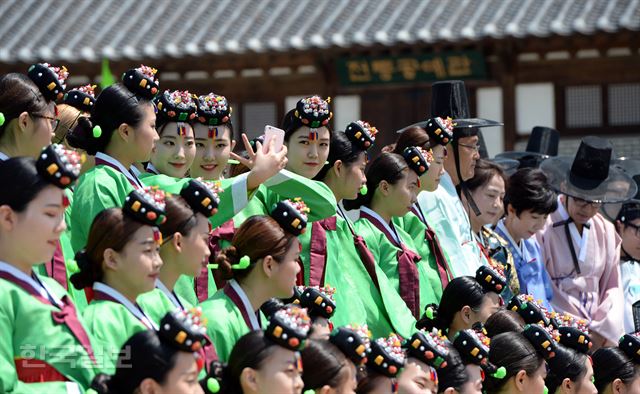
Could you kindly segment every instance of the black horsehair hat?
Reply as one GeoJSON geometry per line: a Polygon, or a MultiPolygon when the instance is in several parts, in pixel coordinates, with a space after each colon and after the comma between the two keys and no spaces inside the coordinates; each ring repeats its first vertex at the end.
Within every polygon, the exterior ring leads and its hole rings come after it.
{"type": "Polygon", "coordinates": [[[83,112],[91,113],[96,100],[95,95],[95,91],[96,85],[87,84],[83,86],[75,88],[70,90],[66,93],[64,95],[63,103],[71,106],[83,112]]]}
{"type": "Polygon", "coordinates": [[[525,151],[508,151],[496,155],[496,159],[510,159],[517,160],[520,168],[535,168],[539,167],[542,161],[553,156],[557,156],[560,136],[558,131],[549,127],[539,126],[535,126],[530,134],[525,151]]]}
{"type": "Polygon", "coordinates": [[[271,316],[268,327],[265,331],[265,335],[282,347],[295,351],[300,350],[306,339],[311,326],[311,320],[305,309],[294,305],[289,305],[284,308],[276,312],[271,316]]]}
{"type": "Polygon", "coordinates": [[[288,199],[279,202],[275,204],[271,212],[271,216],[276,220],[285,231],[297,236],[304,233],[306,230],[308,219],[307,214],[311,211],[300,198],[295,198],[292,200],[288,199]]]}
{"type": "Polygon", "coordinates": [[[540,168],[544,171],[548,178],[548,184],[559,193],[587,201],[603,203],[613,203],[626,201],[636,194],[637,186],[630,175],[612,165],[612,147],[609,141],[595,136],[587,136],[582,140],[574,158],[563,156],[549,158],[543,161],[540,168]]]}
{"type": "Polygon", "coordinates": [[[504,125],[500,122],[481,118],[470,118],[470,113],[466,89],[463,81],[455,80],[450,80],[433,83],[431,91],[431,114],[430,119],[413,124],[398,131],[400,133],[411,127],[418,126],[426,129],[429,122],[436,117],[443,119],[451,118],[453,123],[453,140],[466,137],[477,135],[478,128],[485,127],[499,126],[504,125]]]}
{"type": "Polygon", "coordinates": [[[79,176],[84,157],[75,151],[67,149],[63,146],[59,144],[51,144],[43,149],[36,161],[36,168],[40,176],[59,188],[64,189],[72,185],[79,176]]]}
{"type": "Polygon", "coordinates": [[[69,75],[68,71],[65,66],[58,67],[45,63],[38,63],[30,66],[28,70],[28,76],[36,85],[47,101],[55,101],[63,98],[66,87],[65,82],[69,75]]]}

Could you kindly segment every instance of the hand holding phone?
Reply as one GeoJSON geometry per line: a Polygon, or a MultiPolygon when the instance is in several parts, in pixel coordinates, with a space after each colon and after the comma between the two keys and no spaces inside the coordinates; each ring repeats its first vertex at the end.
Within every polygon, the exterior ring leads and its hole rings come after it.
{"type": "Polygon", "coordinates": [[[263,152],[266,152],[267,148],[269,145],[271,140],[274,139],[274,149],[276,153],[281,151],[284,141],[285,131],[281,129],[268,125],[266,125],[264,131],[265,137],[263,147],[263,152]]]}

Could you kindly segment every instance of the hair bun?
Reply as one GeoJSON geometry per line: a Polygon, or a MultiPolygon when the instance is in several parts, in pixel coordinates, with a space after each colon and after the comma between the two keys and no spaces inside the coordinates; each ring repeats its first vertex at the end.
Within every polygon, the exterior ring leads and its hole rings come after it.
{"type": "Polygon", "coordinates": [[[180,191],[180,195],[188,204],[194,212],[199,212],[208,218],[212,216],[217,212],[220,201],[219,195],[222,191],[217,183],[205,181],[201,179],[191,179],[184,188],[180,191]]]}
{"type": "Polygon", "coordinates": [[[379,338],[371,342],[370,351],[367,360],[367,366],[381,374],[388,377],[393,378],[398,374],[401,368],[405,366],[406,356],[401,344],[401,339],[395,334],[390,334],[390,336],[386,338],[379,338]]]}
{"type": "Polygon", "coordinates": [[[428,119],[424,127],[430,139],[430,146],[434,147],[436,143],[437,144],[445,146],[450,143],[453,139],[453,134],[454,126],[452,118],[444,118],[436,117],[434,118],[428,119]]]}
{"type": "Polygon", "coordinates": [[[305,287],[299,287],[300,292],[298,301],[299,301],[300,306],[307,309],[310,316],[313,317],[317,316],[329,319],[332,317],[336,309],[336,305],[333,296],[336,291],[336,289],[329,287],[323,287],[313,286],[305,287]]]}
{"type": "Polygon", "coordinates": [[[271,318],[268,326],[264,334],[281,346],[291,350],[296,351],[300,349],[306,339],[311,326],[311,320],[305,309],[294,305],[290,305],[274,313],[271,318]]]}
{"type": "Polygon", "coordinates": [[[230,122],[231,118],[232,108],[229,104],[225,96],[216,95],[213,92],[206,95],[194,96],[197,107],[198,115],[198,121],[204,125],[209,126],[210,133],[209,137],[211,138],[218,137],[218,135],[214,135],[213,131],[216,127],[230,122]]]}
{"type": "Polygon", "coordinates": [[[341,350],[341,352],[349,358],[357,367],[361,366],[367,362],[367,354],[369,353],[371,344],[371,335],[366,324],[362,326],[353,326],[349,325],[344,327],[339,327],[330,334],[329,341],[341,350]]]}
{"type": "Polygon", "coordinates": [[[159,82],[156,76],[157,72],[157,69],[144,65],[141,65],[140,67],[128,70],[123,74],[122,79],[123,84],[133,93],[148,100],[152,100],[159,92],[159,82]]]}
{"type": "Polygon", "coordinates": [[[433,155],[427,151],[420,147],[417,147],[408,147],[404,150],[402,155],[406,162],[409,167],[420,177],[428,171],[430,164],[433,160],[433,155]]]}
{"type": "Polygon", "coordinates": [[[123,207],[123,212],[132,218],[146,225],[155,226],[162,224],[166,221],[165,205],[165,193],[156,187],[145,187],[147,188],[132,191],[125,199],[123,207]]]}
{"type": "Polygon", "coordinates": [[[167,313],[160,322],[159,329],[159,337],[166,343],[180,350],[187,352],[197,352],[210,342],[206,335],[205,320],[202,316],[202,310],[198,307],[187,311],[181,310],[177,310],[172,313],[167,313]]]}
{"type": "Polygon", "coordinates": [[[158,110],[158,118],[160,121],[171,122],[193,122],[197,115],[197,108],[191,94],[187,91],[174,90],[174,91],[165,90],[164,92],[156,97],[154,101],[158,110]]]}
{"type": "Polygon", "coordinates": [[[333,114],[330,110],[329,101],[330,103],[330,97],[325,100],[315,94],[314,96],[303,98],[297,102],[294,116],[299,119],[302,124],[312,129],[321,128],[319,127],[327,126],[330,119],[332,118],[333,114]]]}
{"type": "Polygon", "coordinates": [[[507,280],[504,271],[501,267],[495,266],[482,266],[477,269],[475,277],[482,287],[488,292],[494,292],[500,295],[507,286],[507,280]]]}

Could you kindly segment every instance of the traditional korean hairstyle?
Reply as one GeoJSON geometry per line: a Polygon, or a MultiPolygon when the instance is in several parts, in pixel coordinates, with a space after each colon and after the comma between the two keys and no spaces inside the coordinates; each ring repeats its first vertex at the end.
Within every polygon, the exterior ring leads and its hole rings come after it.
{"type": "Polygon", "coordinates": [[[337,347],[328,340],[318,340],[311,339],[306,342],[305,348],[301,351],[302,363],[311,367],[304,369],[302,377],[304,384],[304,390],[314,390],[319,389],[326,385],[332,388],[338,387],[345,378],[346,371],[349,366],[349,360],[337,347]]]}
{"type": "Polygon", "coordinates": [[[98,374],[94,379],[90,387],[100,394],[134,394],[144,380],[150,378],[160,384],[164,384],[170,372],[175,365],[177,356],[180,352],[193,353],[199,368],[203,368],[204,362],[201,354],[196,353],[209,342],[205,334],[205,329],[200,320],[200,310],[178,311],[166,314],[161,321],[159,331],[147,330],[135,334],[126,341],[120,353],[118,365],[124,365],[116,369],[115,375],[98,374]]]}
{"type": "Polygon", "coordinates": [[[466,371],[464,363],[459,353],[451,343],[447,343],[447,347],[449,352],[447,360],[447,365],[437,371],[438,377],[438,393],[443,393],[448,388],[454,388],[457,392],[461,392],[462,386],[470,379],[466,371]]]}
{"type": "Polygon", "coordinates": [[[222,269],[223,279],[243,279],[251,272],[259,260],[269,255],[280,263],[298,235],[305,231],[307,223],[307,214],[309,210],[302,200],[295,199],[281,201],[275,205],[270,216],[259,215],[253,216],[244,221],[235,233],[231,245],[220,252],[215,260],[214,268],[222,269]]]}
{"type": "Polygon", "coordinates": [[[49,107],[49,101],[45,98],[36,85],[30,78],[23,74],[17,73],[10,73],[0,77],[0,138],[2,138],[11,120],[16,119],[21,113],[26,112],[32,115],[44,115],[49,107]]]}
{"type": "Polygon", "coordinates": [[[356,200],[344,200],[345,208],[350,209],[358,209],[362,206],[369,207],[376,189],[383,180],[391,184],[395,184],[406,176],[405,171],[408,166],[403,156],[393,153],[383,153],[375,159],[368,168],[366,173],[367,181],[366,185],[368,193],[364,195],[360,194],[356,200]]]}
{"type": "Polygon", "coordinates": [[[155,75],[157,70],[143,65],[138,68],[127,71],[123,76],[123,81],[105,88],[97,98],[90,117],[80,117],[77,125],[67,137],[69,144],[74,147],[85,150],[89,155],[94,155],[98,152],[103,152],[109,143],[113,132],[123,123],[136,127],[143,119],[142,105],[148,105],[158,92],[159,88],[158,81],[155,75]]]}
{"type": "Polygon", "coordinates": [[[375,137],[378,131],[375,127],[364,121],[359,120],[349,124],[344,132],[338,131],[332,133],[328,158],[326,163],[314,179],[320,181],[324,179],[329,171],[334,165],[336,161],[340,160],[343,164],[348,165],[355,163],[361,153],[367,152],[373,145],[375,141],[375,137]]]}
{"type": "Polygon", "coordinates": [[[287,142],[293,133],[304,126],[310,127],[310,139],[313,139],[313,133],[317,139],[317,133],[315,129],[329,126],[329,121],[333,116],[330,107],[330,98],[323,99],[319,96],[315,95],[300,100],[296,103],[296,107],[288,112],[285,116],[283,122],[282,127],[285,132],[284,140],[287,142]]]}
{"type": "Polygon", "coordinates": [[[209,368],[210,373],[204,384],[207,393],[233,394],[241,393],[240,378],[242,371],[246,368],[258,370],[265,364],[276,349],[280,347],[294,351],[299,351],[309,342],[306,340],[311,322],[304,309],[294,306],[289,306],[278,311],[272,316],[268,327],[264,330],[257,330],[247,333],[237,341],[232,350],[226,365],[216,362],[209,368]]]}
{"type": "Polygon", "coordinates": [[[395,144],[393,152],[400,154],[407,148],[413,146],[420,147],[424,149],[434,148],[437,145],[447,146],[453,139],[453,126],[450,119],[432,118],[426,122],[424,128],[417,126],[413,126],[406,129],[400,134],[395,144]]]}
{"type": "Polygon", "coordinates": [[[31,201],[35,199],[46,186],[53,185],[63,189],[72,185],[79,175],[82,162],[81,157],[75,152],[65,149],[62,145],[53,144],[43,149],[37,160],[25,157],[14,157],[0,163],[0,180],[5,185],[11,185],[11,187],[5,187],[0,190],[0,205],[8,205],[14,211],[19,213],[24,211],[31,201]]]}
{"type": "Polygon", "coordinates": [[[521,316],[516,312],[506,309],[501,309],[491,315],[483,325],[488,336],[492,338],[504,332],[522,332],[525,325],[525,323],[521,316]]]}
{"type": "Polygon", "coordinates": [[[220,201],[218,194],[221,191],[216,183],[195,179],[191,179],[183,188],[179,195],[168,195],[165,201],[167,205],[165,209],[167,218],[166,222],[160,227],[164,241],[165,241],[176,233],[180,233],[184,235],[188,236],[197,223],[196,213],[200,213],[208,218],[214,215],[217,211],[218,205],[220,201]]]}
{"type": "Polygon", "coordinates": [[[464,276],[452,279],[445,288],[439,305],[432,304],[425,307],[425,313],[421,319],[416,323],[416,327],[420,329],[425,328],[428,332],[435,328],[444,332],[449,328],[453,321],[454,315],[465,306],[469,306],[473,310],[479,310],[483,302],[486,291],[478,282],[475,278],[468,276],[464,276]]]}
{"type": "Polygon", "coordinates": [[[138,230],[145,225],[154,227],[154,239],[158,244],[162,244],[162,236],[160,232],[155,226],[161,225],[166,222],[166,215],[165,211],[166,203],[164,193],[154,187],[141,190],[134,190],[128,195],[122,208],[111,208],[104,210],[97,215],[92,223],[85,248],[77,252],[75,258],[79,271],[71,275],[70,279],[75,288],[80,290],[92,286],[94,282],[102,281],[104,273],[102,267],[104,253],[106,249],[112,249],[117,252],[121,252],[138,230]]]}
{"type": "Polygon", "coordinates": [[[604,392],[607,386],[615,381],[616,379],[620,379],[625,385],[629,386],[636,379],[640,376],[640,343],[640,338],[635,334],[626,334],[620,339],[618,347],[611,347],[598,349],[592,356],[594,373],[595,385],[599,393],[604,392]]]}

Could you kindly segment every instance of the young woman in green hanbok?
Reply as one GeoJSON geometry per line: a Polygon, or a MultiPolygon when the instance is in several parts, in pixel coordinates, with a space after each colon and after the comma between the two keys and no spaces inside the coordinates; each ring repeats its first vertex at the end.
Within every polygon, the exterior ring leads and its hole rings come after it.
{"type": "MultiPolygon", "coordinates": [[[[137,304],[137,298],[142,294],[152,291],[155,287],[162,263],[159,253],[159,248],[162,242],[162,235],[156,226],[166,221],[164,193],[156,189],[146,188],[131,192],[126,198],[122,208],[110,208],[99,213],[92,225],[86,248],[76,254],[79,271],[70,278],[75,287],[79,289],[86,289],[90,302],[82,315],[88,323],[87,327],[96,339],[102,341],[105,353],[105,363],[101,371],[112,374],[118,351],[129,337],[139,331],[157,328],[157,323],[137,304]]],[[[172,310],[173,306],[167,299],[157,300],[166,304],[166,310],[172,310]]]]}
{"type": "MultiPolygon", "coordinates": [[[[183,310],[187,310],[199,304],[197,293],[193,287],[193,279],[202,273],[202,268],[206,266],[210,252],[208,246],[210,227],[208,218],[217,212],[219,200],[216,187],[213,183],[192,179],[185,186],[179,195],[167,195],[165,212],[167,217],[166,222],[160,226],[163,242],[160,248],[160,256],[163,262],[155,290],[140,297],[139,302],[154,320],[158,321],[167,313],[176,308],[183,310]],[[165,310],[166,302],[158,302],[158,298],[164,299],[172,304],[172,309],[165,310]],[[182,277],[189,286],[182,286],[181,291],[177,291],[182,277]]],[[[206,288],[200,290],[207,292],[206,288]]]]}
{"type": "Polygon", "coordinates": [[[0,344],[0,387],[3,392],[37,393],[46,392],[80,392],[88,387],[100,358],[94,351],[96,343],[84,327],[69,296],[54,279],[35,274],[34,269],[37,265],[50,260],[56,249],[59,237],[65,228],[64,213],[67,203],[63,189],[72,184],[80,173],[81,159],[75,152],[67,151],[60,145],[50,145],[38,155],[38,160],[22,157],[12,158],[0,163],[0,180],[6,185],[13,186],[0,189],[0,316],[0,330],[3,334],[0,344]]]}
{"type": "MultiPolygon", "coordinates": [[[[405,215],[415,201],[418,184],[418,175],[408,165],[404,157],[393,153],[383,153],[371,164],[367,172],[367,187],[370,193],[347,205],[360,209],[360,218],[355,222],[356,232],[361,234],[375,258],[375,260],[405,304],[409,311],[408,316],[414,316],[407,322],[413,324],[421,311],[421,298],[420,273],[418,267],[420,258],[410,236],[392,223],[392,218],[405,215]]],[[[387,310],[388,315],[398,313],[396,310],[387,310]]],[[[422,158],[423,166],[427,166],[426,161],[422,158]]]]}
{"type": "Polygon", "coordinates": [[[296,278],[300,268],[297,262],[300,246],[297,236],[306,229],[308,209],[301,200],[293,201],[286,200],[278,203],[269,216],[255,215],[246,220],[235,233],[231,246],[222,250],[216,258],[216,262],[228,281],[224,288],[220,290],[212,297],[201,304],[203,314],[208,320],[208,334],[213,340],[221,361],[227,361],[232,348],[240,337],[250,331],[260,329],[264,324],[265,318],[259,308],[271,298],[290,298],[293,294],[296,278]]]}
{"type": "Polygon", "coordinates": [[[95,217],[104,209],[122,206],[125,198],[131,191],[141,189],[145,186],[132,169],[132,165],[150,160],[154,144],[158,137],[155,127],[156,117],[156,109],[151,100],[158,92],[158,82],[155,76],[156,70],[142,65],[140,68],[127,71],[123,76],[123,82],[112,85],[103,90],[98,97],[90,117],[79,117],[77,126],[67,136],[67,141],[71,146],[84,150],[90,155],[95,155],[95,167],[83,174],[79,180],[74,195],[71,216],[71,245],[76,252],[85,246],[91,225],[95,217]]]}

